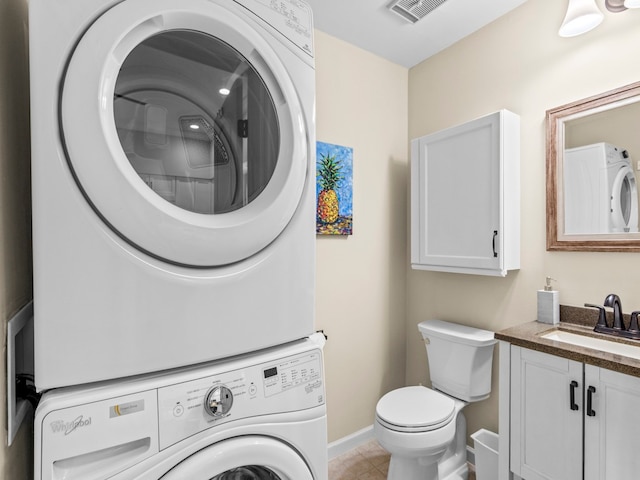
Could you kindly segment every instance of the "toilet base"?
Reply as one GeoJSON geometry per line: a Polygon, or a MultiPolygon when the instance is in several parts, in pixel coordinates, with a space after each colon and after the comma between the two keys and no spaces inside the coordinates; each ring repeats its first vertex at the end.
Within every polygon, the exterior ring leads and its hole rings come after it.
{"type": "Polygon", "coordinates": [[[440,476],[438,480],[468,480],[469,474],[469,470],[467,465],[465,461],[465,465],[461,466],[458,470],[451,472],[445,477],[440,476]]]}
{"type": "Polygon", "coordinates": [[[468,480],[468,474],[466,440],[467,436],[466,419],[462,411],[463,405],[461,405],[456,418],[456,432],[454,442],[451,443],[443,456],[438,463],[439,475],[438,480],[468,480]]]}
{"type": "Polygon", "coordinates": [[[459,465],[455,470],[448,469],[446,476],[441,475],[441,470],[438,463],[426,465],[422,465],[417,459],[400,458],[396,456],[392,456],[389,467],[387,480],[468,480],[468,467],[466,461],[463,465],[459,465]]]}
{"type": "Polygon", "coordinates": [[[425,465],[417,459],[413,458],[403,458],[393,455],[392,456],[390,462],[387,480],[439,480],[438,467],[438,463],[433,463],[425,465]]]}
{"type": "Polygon", "coordinates": [[[466,457],[466,419],[462,411],[466,403],[455,399],[457,413],[455,423],[455,433],[454,438],[437,462],[429,462],[426,466],[420,457],[392,455],[390,462],[387,480],[468,480],[468,467],[466,457]]]}

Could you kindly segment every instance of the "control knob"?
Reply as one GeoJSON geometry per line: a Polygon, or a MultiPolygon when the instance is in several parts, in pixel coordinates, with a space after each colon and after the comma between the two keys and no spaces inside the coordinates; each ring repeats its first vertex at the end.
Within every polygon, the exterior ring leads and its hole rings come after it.
{"type": "Polygon", "coordinates": [[[205,399],[205,411],[210,415],[216,418],[222,417],[229,412],[233,404],[233,395],[230,389],[223,385],[212,387],[207,393],[205,399]]]}

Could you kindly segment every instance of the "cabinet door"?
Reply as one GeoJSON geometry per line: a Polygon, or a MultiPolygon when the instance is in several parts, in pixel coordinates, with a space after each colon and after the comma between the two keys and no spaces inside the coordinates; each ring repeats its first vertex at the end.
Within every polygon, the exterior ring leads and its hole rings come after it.
{"type": "Polygon", "coordinates": [[[432,134],[412,141],[412,235],[411,260],[413,268],[429,270],[504,276],[507,269],[519,268],[519,116],[504,110],[467,123],[432,134]]]}
{"type": "Polygon", "coordinates": [[[639,477],[640,467],[640,387],[640,378],[630,376],[585,364],[585,386],[586,392],[585,407],[591,395],[591,409],[585,409],[585,447],[584,480],[613,480],[634,479],[639,477]]]}
{"type": "Polygon", "coordinates": [[[528,480],[582,480],[582,461],[583,367],[582,363],[518,347],[512,345],[511,355],[511,469],[517,475],[528,480]]]}

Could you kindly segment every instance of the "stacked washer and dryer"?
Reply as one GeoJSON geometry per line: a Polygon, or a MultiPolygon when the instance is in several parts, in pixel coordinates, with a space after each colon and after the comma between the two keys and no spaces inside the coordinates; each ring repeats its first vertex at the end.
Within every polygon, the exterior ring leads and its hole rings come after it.
{"type": "Polygon", "coordinates": [[[127,480],[256,478],[326,480],[326,421],[322,353],[325,337],[313,333],[314,281],[315,84],[312,13],[302,0],[31,0],[30,27],[34,273],[35,384],[44,394],[35,416],[35,479],[127,480]]]}
{"type": "Polygon", "coordinates": [[[563,166],[564,222],[564,233],[568,235],[597,234],[620,234],[638,232],[639,219],[637,182],[627,150],[608,143],[601,142],[565,150],[563,166]]]}

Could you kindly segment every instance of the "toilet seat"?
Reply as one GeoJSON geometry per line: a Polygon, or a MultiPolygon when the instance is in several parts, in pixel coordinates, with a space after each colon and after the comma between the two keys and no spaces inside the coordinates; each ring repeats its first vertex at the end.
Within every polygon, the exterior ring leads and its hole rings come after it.
{"type": "Polygon", "coordinates": [[[383,426],[391,430],[400,432],[415,433],[436,430],[450,423],[455,418],[455,403],[453,399],[443,394],[422,386],[412,386],[394,390],[386,394],[381,398],[376,407],[376,419],[383,426]]]}

